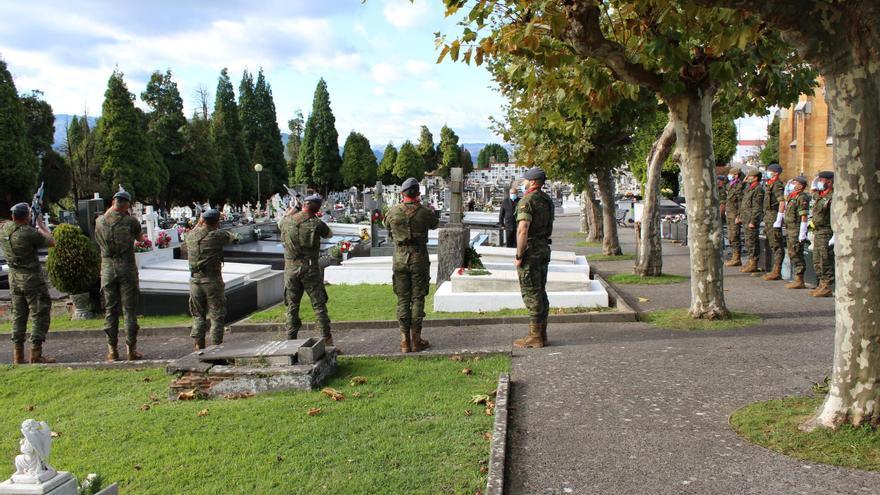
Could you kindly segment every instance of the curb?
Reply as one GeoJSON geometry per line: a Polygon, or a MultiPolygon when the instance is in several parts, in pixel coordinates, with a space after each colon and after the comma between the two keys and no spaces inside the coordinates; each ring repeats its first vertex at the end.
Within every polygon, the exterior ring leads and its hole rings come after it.
{"type": "Polygon", "coordinates": [[[501,373],[499,376],[495,402],[495,413],[488,468],[486,495],[503,495],[504,485],[508,422],[508,409],[510,378],[508,373],[501,373]]]}
{"type": "Polygon", "coordinates": [[[27,366],[44,366],[48,368],[90,369],[103,369],[107,370],[126,369],[144,369],[161,368],[165,367],[175,360],[170,359],[162,359],[158,360],[119,361],[113,362],[98,361],[90,362],[68,362],[36,365],[30,364],[27,366]]]}

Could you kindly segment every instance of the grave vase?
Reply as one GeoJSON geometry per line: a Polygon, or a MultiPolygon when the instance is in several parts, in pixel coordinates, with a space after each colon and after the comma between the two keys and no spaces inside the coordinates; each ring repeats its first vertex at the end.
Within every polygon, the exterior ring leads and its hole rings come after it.
{"type": "Polygon", "coordinates": [[[84,293],[69,295],[74,307],[74,312],[70,319],[77,320],[83,320],[93,318],[94,314],[92,310],[91,299],[90,293],[86,292],[84,293]]]}

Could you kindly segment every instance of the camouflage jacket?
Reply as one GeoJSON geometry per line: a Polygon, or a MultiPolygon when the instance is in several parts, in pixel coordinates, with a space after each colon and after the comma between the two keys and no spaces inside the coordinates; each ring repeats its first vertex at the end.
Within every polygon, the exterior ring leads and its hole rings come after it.
{"type": "Polygon", "coordinates": [[[223,249],[225,245],[235,242],[236,238],[233,233],[217,229],[212,229],[205,225],[201,225],[186,234],[186,242],[190,271],[193,277],[201,275],[220,275],[223,261],[223,249]]]}
{"type": "Polygon", "coordinates": [[[140,223],[128,214],[123,213],[111,208],[96,220],[95,233],[95,239],[100,249],[101,257],[134,262],[134,242],[140,238],[142,231],[140,223]]]}
{"type": "Polygon", "coordinates": [[[759,181],[751,184],[745,184],[742,190],[742,197],[739,212],[739,217],[744,225],[752,224],[757,227],[760,223],[763,216],[763,212],[764,190],[759,181]]]}
{"type": "Polygon", "coordinates": [[[427,246],[428,236],[428,231],[437,227],[439,220],[433,211],[419,202],[404,202],[391,207],[386,216],[384,224],[396,246],[400,248],[424,250],[427,246]]]}
{"type": "Polygon", "coordinates": [[[830,189],[825,195],[819,193],[815,194],[812,209],[812,220],[816,233],[832,234],[831,218],[832,194],[830,189]]]}
{"type": "Polygon", "coordinates": [[[787,197],[784,218],[784,222],[788,233],[798,233],[802,216],[807,216],[809,212],[810,200],[809,195],[802,191],[798,193],[792,193],[787,197]]]}
{"type": "Polygon", "coordinates": [[[548,244],[553,232],[553,225],[555,217],[555,206],[552,200],[546,193],[539,189],[526,194],[520,201],[517,210],[517,222],[525,221],[529,221],[528,240],[530,244],[548,244]]]}
{"type": "Polygon", "coordinates": [[[740,179],[736,179],[735,181],[729,182],[726,186],[726,202],[725,213],[730,218],[736,218],[739,214],[740,205],[742,197],[744,185],[740,179]]]}
{"type": "Polygon", "coordinates": [[[38,250],[48,246],[48,239],[36,229],[30,225],[18,224],[14,222],[8,222],[0,226],[0,245],[10,269],[10,286],[27,289],[40,285],[44,282],[38,256],[38,250]]]}
{"type": "Polygon", "coordinates": [[[305,211],[301,211],[291,215],[285,215],[279,224],[281,239],[284,248],[286,260],[294,260],[317,259],[320,253],[320,238],[331,238],[332,232],[328,225],[312,213],[305,211]]]}
{"type": "Polygon", "coordinates": [[[765,185],[765,191],[763,201],[763,210],[768,221],[774,222],[779,209],[779,205],[785,201],[784,192],[784,185],[778,177],[771,181],[768,181],[765,185]]]}

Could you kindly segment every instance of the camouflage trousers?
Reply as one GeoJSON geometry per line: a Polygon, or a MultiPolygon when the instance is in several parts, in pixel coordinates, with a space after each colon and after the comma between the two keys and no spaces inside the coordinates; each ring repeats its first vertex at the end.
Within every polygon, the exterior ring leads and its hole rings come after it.
{"type": "Polygon", "coordinates": [[[815,231],[814,236],[813,258],[815,271],[819,281],[824,282],[830,285],[834,283],[835,277],[835,269],[834,265],[835,261],[834,249],[828,243],[833,234],[829,231],[825,232],[815,231]]]}
{"type": "Polygon", "coordinates": [[[190,336],[195,339],[204,339],[210,323],[212,345],[218,345],[223,342],[226,307],[225,284],[218,273],[217,275],[206,275],[192,276],[190,280],[190,292],[189,307],[192,318],[192,327],[190,336]]]}
{"type": "Polygon", "coordinates": [[[285,260],[285,302],[287,306],[287,323],[286,327],[288,339],[296,339],[302,326],[302,322],[299,315],[301,301],[304,293],[308,294],[316,319],[316,325],[322,336],[327,337],[331,336],[330,321],[326,305],[328,298],[323,281],[323,276],[316,259],[302,261],[285,260]]]}
{"type": "Polygon", "coordinates": [[[733,253],[739,253],[742,249],[741,230],[741,226],[735,223],[735,218],[728,216],[727,221],[727,234],[729,243],[733,253]]]}
{"type": "Polygon", "coordinates": [[[528,253],[533,249],[530,247],[523,259],[522,265],[517,268],[518,277],[523,301],[529,313],[531,324],[542,324],[547,322],[550,307],[546,289],[548,266],[550,259],[550,253],[549,248],[533,253],[528,253]]]}
{"type": "Polygon", "coordinates": [[[790,262],[792,276],[804,274],[806,267],[804,252],[804,242],[799,242],[799,233],[798,229],[793,232],[789,232],[786,237],[787,251],[790,262]]]}
{"type": "Polygon", "coordinates": [[[10,292],[12,315],[12,341],[17,344],[23,344],[26,339],[26,327],[29,316],[33,317],[31,340],[32,344],[39,344],[45,341],[50,325],[50,319],[51,301],[46,284],[42,283],[40,287],[30,287],[24,288],[12,287],[10,292]]]}
{"type": "Polygon", "coordinates": [[[408,258],[404,255],[396,255],[394,260],[392,280],[394,293],[397,297],[397,308],[396,313],[401,328],[408,330],[421,330],[425,314],[425,299],[429,292],[430,284],[430,263],[426,250],[423,257],[418,253],[413,253],[408,258]]]}
{"type": "Polygon", "coordinates": [[[103,258],[101,270],[101,291],[105,312],[104,330],[108,337],[108,344],[114,346],[118,345],[119,318],[121,312],[124,316],[124,324],[126,335],[126,343],[131,346],[136,344],[139,327],[137,323],[137,316],[136,312],[139,296],[139,283],[137,266],[132,262],[108,258],[103,258]]]}
{"type": "Polygon", "coordinates": [[[747,224],[744,227],[745,246],[746,246],[745,254],[749,259],[757,260],[760,252],[759,233],[759,228],[757,224],[754,228],[750,228],[747,224]]]}
{"type": "MultiPolygon", "coordinates": [[[[782,264],[785,253],[782,232],[781,228],[773,228],[772,223],[768,225],[765,222],[765,234],[767,238],[770,253],[768,255],[772,254],[772,263],[774,267],[783,265],[782,264]]],[[[771,215],[771,212],[765,212],[765,218],[775,218],[775,215],[771,215]]]]}

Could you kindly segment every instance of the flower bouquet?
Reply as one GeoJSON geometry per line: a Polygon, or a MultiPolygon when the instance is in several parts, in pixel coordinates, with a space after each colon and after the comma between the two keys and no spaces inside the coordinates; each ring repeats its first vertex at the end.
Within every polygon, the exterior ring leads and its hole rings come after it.
{"type": "Polygon", "coordinates": [[[352,246],[351,242],[347,241],[342,241],[338,244],[339,248],[339,251],[341,255],[343,260],[347,260],[349,254],[352,250],[352,246]]]}
{"type": "Polygon", "coordinates": [[[141,253],[143,252],[147,252],[152,250],[153,244],[149,239],[144,238],[143,240],[137,241],[134,242],[134,246],[135,252],[141,253]]]}
{"type": "Polygon", "coordinates": [[[171,242],[171,236],[167,232],[161,231],[157,236],[156,240],[156,244],[157,248],[162,249],[168,248],[171,242]]]}

